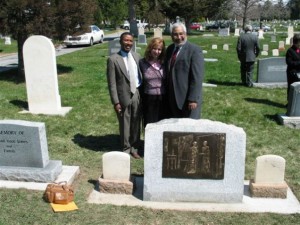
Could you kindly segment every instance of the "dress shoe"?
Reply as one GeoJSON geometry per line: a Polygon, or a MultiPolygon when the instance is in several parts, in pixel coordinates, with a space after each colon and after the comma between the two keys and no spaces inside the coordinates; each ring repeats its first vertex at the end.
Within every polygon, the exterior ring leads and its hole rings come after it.
{"type": "Polygon", "coordinates": [[[136,152],[131,152],[132,157],[136,159],[141,159],[141,156],[136,152]]]}

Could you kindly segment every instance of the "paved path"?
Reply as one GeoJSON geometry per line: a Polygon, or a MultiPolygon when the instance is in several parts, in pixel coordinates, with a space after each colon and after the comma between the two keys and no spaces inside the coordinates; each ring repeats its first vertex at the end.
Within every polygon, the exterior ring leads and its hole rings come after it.
{"type": "MultiPolygon", "coordinates": [[[[17,53],[12,53],[14,54],[3,55],[5,56],[0,56],[0,73],[6,71],[10,70],[17,67],[18,65],[18,57],[17,53]]],[[[81,50],[86,47],[78,47],[68,48],[63,46],[59,46],[61,47],[56,48],[56,56],[58,56],[70,53],[76,51],[81,50]]],[[[106,35],[105,36],[104,42],[105,42],[118,38],[123,31],[122,30],[118,31],[118,32],[106,35]]]]}

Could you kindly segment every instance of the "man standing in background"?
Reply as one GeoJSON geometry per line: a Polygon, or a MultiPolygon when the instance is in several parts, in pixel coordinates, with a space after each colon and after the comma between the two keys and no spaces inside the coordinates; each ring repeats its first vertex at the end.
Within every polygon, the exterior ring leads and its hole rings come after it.
{"type": "Polygon", "coordinates": [[[246,86],[251,87],[253,86],[253,74],[254,66],[256,58],[259,54],[260,51],[258,39],[257,35],[252,34],[252,26],[248,24],[245,28],[245,33],[240,36],[237,43],[237,48],[236,46],[237,53],[240,63],[240,70],[242,83],[246,86]]]}

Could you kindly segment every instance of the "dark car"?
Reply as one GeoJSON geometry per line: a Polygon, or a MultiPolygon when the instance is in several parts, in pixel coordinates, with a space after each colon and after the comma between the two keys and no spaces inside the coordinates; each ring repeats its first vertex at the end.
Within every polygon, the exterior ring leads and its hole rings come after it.
{"type": "Polygon", "coordinates": [[[217,30],[221,28],[225,28],[229,26],[225,23],[217,22],[214,23],[208,24],[206,26],[206,30],[217,30]]]}

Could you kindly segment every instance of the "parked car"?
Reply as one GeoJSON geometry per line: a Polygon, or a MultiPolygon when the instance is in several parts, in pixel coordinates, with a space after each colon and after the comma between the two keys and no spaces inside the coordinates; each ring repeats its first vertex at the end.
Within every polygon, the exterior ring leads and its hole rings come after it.
{"type": "MultiPolygon", "coordinates": [[[[262,28],[263,31],[266,32],[271,30],[271,28],[269,26],[265,25],[263,25],[262,28]]],[[[253,31],[259,31],[260,30],[260,26],[259,25],[255,25],[251,28],[253,28],[253,31]]]]}
{"type": "Polygon", "coordinates": [[[221,28],[225,28],[230,26],[229,25],[225,23],[217,22],[213,22],[215,23],[207,24],[205,28],[205,29],[209,31],[212,30],[217,30],[221,28]]]}
{"type": "Polygon", "coordinates": [[[198,23],[191,23],[190,25],[190,29],[193,30],[202,30],[202,25],[198,23]]]}
{"type": "MultiPolygon", "coordinates": [[[[137,22],[137,26],[138,28],[141,27],[146,28],[148,27],[148,23],[144,22],[141,22],[143,21],[137,19],[136,22],[137,22]]],[[[130,24],[129,21],[125,20],[123,24],[120,25],[120,28],[127,30],[131,29],[130,28],[130,24]]]]}
{"type": "Polygon", "coordinates": [[[64,41],[64,44],[68,47],[82,45],[87,45],[91,46],[95,44],[93,43],[102,43],[104,39],[104,32],[98,27],[94,25],[92,25],[88,27],[88,30],[80,32],[78,33],[80,34],[72,35],[68,35],[64,41]]]}

